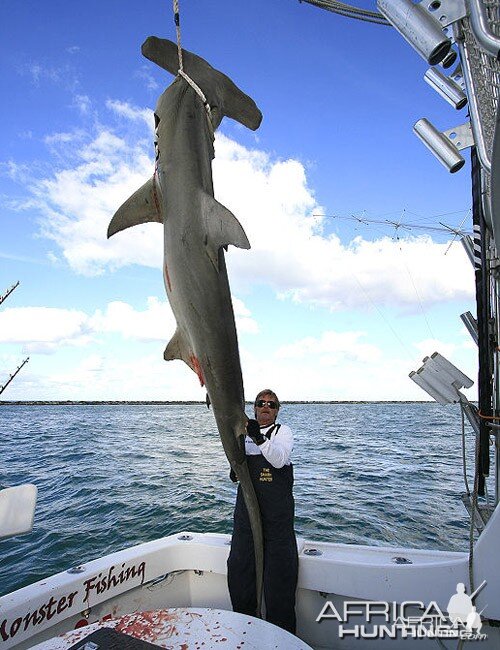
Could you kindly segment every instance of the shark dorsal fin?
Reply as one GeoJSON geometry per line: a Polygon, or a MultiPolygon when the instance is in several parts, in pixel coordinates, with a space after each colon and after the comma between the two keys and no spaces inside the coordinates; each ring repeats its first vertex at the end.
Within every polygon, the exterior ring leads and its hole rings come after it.
{"type": "Polygon", "coordinates": [[[216,268],[218,269],[218,263],[219,249],[231,245],[245,249],[250,249],[250,244],[242,226],[233,213],[220,203],[212,196],[203,192],[202,199],[202,212],[205,216],[206,236],[205,242],[207,253],[216,268]]]}
{"type": "Polygon", "coordinates": [[[163,218],[161,212],[161,202],[159,199],[159,189],[153,176],[124,202],[114,215],[108,227],[108,238],[116,233],[133,226],[150,222],[156,222],[163,223],[163,218]]]}

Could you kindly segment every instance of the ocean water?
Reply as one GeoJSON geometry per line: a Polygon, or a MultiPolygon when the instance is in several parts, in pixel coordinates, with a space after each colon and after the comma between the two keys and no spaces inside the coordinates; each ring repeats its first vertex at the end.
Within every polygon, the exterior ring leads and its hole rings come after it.
{"type": "MultiPolygon", "coordinates": [[[[236,487],[229,481],[229,470],[211,412],[203,405],[52,405],[36,406],[0,405],[0,487],[32,482],[40,489],[34,527],[31,534],[0,541],[0,595],[70,567],[123,548],[183,530],[230,533],[236,487]]],[[[294,461],[297,534],[310,540],[464,551],[468,548],[468,517],[459,495],[464,491],[461,444],[461,419],[458,407],[442,407],[436,404],[363,403],[359,404],[284,404],[279,419],[293,428],[295,436],[294,461]]],[[[472,469],[473,434],[466,428],[469,477],[472,469]]]]}

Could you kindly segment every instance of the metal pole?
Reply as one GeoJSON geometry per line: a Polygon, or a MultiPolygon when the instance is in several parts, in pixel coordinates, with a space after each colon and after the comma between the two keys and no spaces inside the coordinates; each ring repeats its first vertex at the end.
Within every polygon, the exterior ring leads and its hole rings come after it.
{"type": "Polygon", "coordinates": [[[18,281],[9,289],[8,289],[6,293],[2,296],[0,296],[0,304],[2,304],[7,297],[20,285],[19,281],[18,281]]]}
{"type": "Polygon", "coordinates": [[[474,146],[471,151],[472,165],[473,220],[474,228],[475,245],[479,254],[476,260],[477,267],[475,271],[479,352],[478,357],[479,364],[478,379],[478,401],[479,411],[481,415],[479,437],[479,456],[476,460],[476,471],[478,475],[478,494],[483,497],[485,493],[485,477],[489,475],[490,464],[489,449],[489,439],[490,431],[487,425],[488,418],[492,416],[492,404],[493,392],[492,379],[494,358],[490,333],[490,323],[491,305],[489,264],[487,257],[488,241],[489,237],[483,215],[481,190],[482,186],[481,177],[482,172],[479,157],[474,146]]]}
{"type": "Polygon", "coordinates": [[[0,394],[4,393],[3,392],[12,381],[22,368],[22,367],[28,363],[29,359],[29,357],[27,357],[10,376],[7,382],[2,386],[0,386],[0,394]]]}

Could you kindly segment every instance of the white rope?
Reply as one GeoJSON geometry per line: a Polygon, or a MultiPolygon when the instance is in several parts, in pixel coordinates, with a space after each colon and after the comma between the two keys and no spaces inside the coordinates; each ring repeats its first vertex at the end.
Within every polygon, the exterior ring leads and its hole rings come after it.
{"type": "Polygon", "coordinates": [[[178,52],[179,64],[179,68],[182,72],[183,68],[183,61],[181,43],[180,19],[179,6],[179,0],[173,0],[174,21],[176,28],[176,35],[178,52]]]}
{"type": "Polygon", "coordinates": [[[180,14],[179,9],[179,0],[173,0],[174,21],[176,28],[176,32],[179,66],[178,74],[185,79],[186,82],[193,88],[204,104],[207,116],[209,128],[212,138],[214,137],[214,130],[212,121],[211,108],[206,97],[200,87],[196,83],[183,69],[183,59],[181,41],[180,14]]]}
{"type": "Polygon", "coordinates": [[[187,82],[195,91],[201,99],[204,105],[206,112],[208,120],[209,128],[213,137],[214,131],[211,116],[211,109],[207,99],[200,87],[181,69],[179,69],[178,74],[184,78],[187,82]]]}

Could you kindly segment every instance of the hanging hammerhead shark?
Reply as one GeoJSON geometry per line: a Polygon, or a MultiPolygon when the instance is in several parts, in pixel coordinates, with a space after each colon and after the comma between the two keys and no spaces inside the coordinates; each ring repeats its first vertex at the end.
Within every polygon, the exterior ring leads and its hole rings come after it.
{"type": "Polygon", "coordinates": [[[227,76],[212,67],[203,59],[183,49],[183,70],[202,91],[210,108],[209,113],[200,95],[179,72],[178,52],[176,43],[150,36],[141,47],[144,56],[177,77],[159,98],[155,112],[156,141],[155,146],[156,159],[154,175],[119,208],[109,224],[108,237],[131,226],[148,222],[161,222],[164,227],[164,279],[167,295],[177,322],[177,330],[163,353],[166,360],[181,359],[196,373],[201,385],[206,387],[226,456],[240,483],[249,515],[254,540],[257,586],[257,617],[261,610],[263,565],[263,543],[260,511],[245,459],[244,440],[247,417],[244,411],[244,393],[236,329],[224,254],[229,244],[248,250],[250,245],[242,226],[233,214],[214,198],[212,168],[214,132],[225,115],[254,130],[260,125],[262,116],[254,101],[240,90],[227,76]]]}

